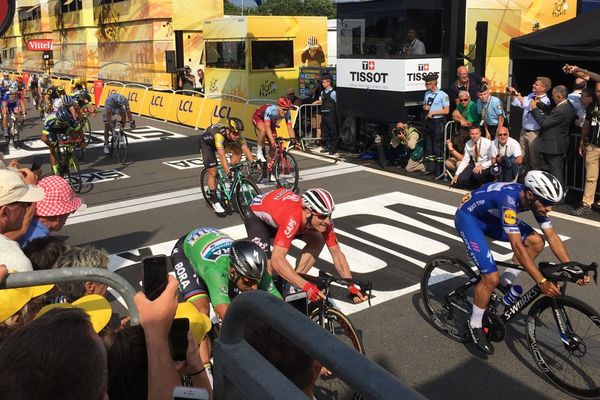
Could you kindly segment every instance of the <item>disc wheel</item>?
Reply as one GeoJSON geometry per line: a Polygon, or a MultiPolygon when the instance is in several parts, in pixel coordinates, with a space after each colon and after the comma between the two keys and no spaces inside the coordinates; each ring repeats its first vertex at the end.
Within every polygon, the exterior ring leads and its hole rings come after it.
{"type": "Polygon", "coordinates": [[[125,164],[128,154],[128,141],[127,134],[123,130],[119,130],[121,131],[117,134],[116,141],[116,150],[118,159],[121,164],[125,164]]]}

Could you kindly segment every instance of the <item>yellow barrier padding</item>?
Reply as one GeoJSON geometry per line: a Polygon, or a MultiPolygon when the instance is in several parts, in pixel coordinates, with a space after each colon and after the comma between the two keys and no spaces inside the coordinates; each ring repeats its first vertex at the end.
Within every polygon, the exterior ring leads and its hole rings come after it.
{"type": "Polygon", "coordinates": [[[121,94],[128,98],[131,112],[139,114],[142,110],[143,101],[146,95],[147,90],[137,87],[124,87],[121,94]]]}
{"type": "Polygon", "coordinates": [[[229,118],[240,118],[244,123],[245,127],[248,126],[245,117],[246,104],[237,102],[226,101],[222,99],[204,99],[204,104],[198,125],[198,128],[206,129],[209,125],[220,122],[224,122],[229,118]]]}
{"type": "Polygon", "coordinates": [[[171,106],[167,115],[167,120],[195,128],[198,120],[198,116],[202,111],[204,99],[202,97],[177,94],[174,93],[171,106]]]}
{"type": "Polygon", "coordinates": [[[104,106],[106,100],[109,95],[115,93],[121,93],[124,88],[122,86],[112,85],[105,85],[103,88],[101,97],[99,103],[100,106],[104,106]]]}
{"type": "Polygon", "coordinates": [[[165,120],[167,119],[168,112],[173,100],[174,94],[167,92],[153,91],[149,90],[143,100],[142,104],[141,113],[144,115],[154,118],[165,120]]]}

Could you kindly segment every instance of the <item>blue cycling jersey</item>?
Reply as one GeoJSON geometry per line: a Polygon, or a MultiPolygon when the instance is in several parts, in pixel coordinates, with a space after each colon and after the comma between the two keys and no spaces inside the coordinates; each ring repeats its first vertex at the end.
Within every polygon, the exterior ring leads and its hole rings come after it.
{"type": "Polygon", "coordinates": [[[291,123],[291,116],[289,110],[285,112],[284,116],[285,117],[281,118],[278,113],[279,107],[275,105],[270,105],[272,106],[267,107],[264,113],[264,118],[262,119],[266,122],[267,121],[271,121],[271,123],[277,126],[277,122],[281,119],[285,119],[287,123],[291,123]]]}
{"type": "Polygon", "coordinates": [[[126,98],[126,100],[123,106],[119,105],[117,101],[120,97],[125,97],[121,95],[116,93],[112,93],[106,99],[104,107],[113,109],[113,110],[123,108],[127,111],[129,112],[130,111],[129,102],[126,98]]]}
{"type": "MultiPolygon", "coordinates": [[[[509,241],[508,234],[520,233],[522,242],[534,232],[533,228],[517,218],[518,213],[528,210],[526,206],[521,203],[521,193],[525,188],[523,184],[509,183],[488,183],[464,196],[455,215],[455,227],[465,244],[469,258],[477,265],[482,274],[496,272],[497,268],[485,236],[500,241],[509,241]]],[[[543,230],[552,227],[551,221],[547,216],[535,214],[535,218],[543,230]]]]}

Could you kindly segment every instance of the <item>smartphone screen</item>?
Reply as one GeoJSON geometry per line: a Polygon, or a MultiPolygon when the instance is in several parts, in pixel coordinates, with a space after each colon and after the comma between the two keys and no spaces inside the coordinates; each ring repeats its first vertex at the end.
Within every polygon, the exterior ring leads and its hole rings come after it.
{"type": "Polygon", "coordinates": [[[174,388],[173,395],[173,400],[209,400],[208,390],[202,388],[178,386],[174,388]]]}
{"type": "Polygon", "coordinates": [[[36,171],[40,169],[43,163],[43,158],[41,157],[35,157],[33,161],[30,169],[32,170],[30,171],[36,171]]]}
{"type": "Polygon", "coordinates": [[[147,257],[142,260],[143,269],[142,283],[144,293],[149,300],[154,300],[160,296],[166,287],[167,283],[167,257],[164,255],[158,255],[156,256],[147,257]]]}
{"type": "Polygon", "coordinates": [[[189,330],[189,320],[186,318],[177,318],[173,320],[173,322],[169,334],[169,345],[173,361],[185,361],[188,342],[187,339],[187,333],[189,330]]]}

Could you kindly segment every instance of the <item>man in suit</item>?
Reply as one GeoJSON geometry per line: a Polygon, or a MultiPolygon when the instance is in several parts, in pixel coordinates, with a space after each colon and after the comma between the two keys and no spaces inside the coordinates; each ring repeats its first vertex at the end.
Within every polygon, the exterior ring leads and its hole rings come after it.
{"type": "Polygon", "coordinates": [[[569,145],[569,137],[570,127],[576,115],[575,110],[567,98],[567,90],[565,86],[559,85],[552,90],[552,96],[553,100],[556,105],[551,111],[545,112],[538,108],[538,100],[534,98],[530,101],[531,114],[540,126],[540,140],[539,149],[546,165],[547,171],[558,179],[564,187],[565,184],[564,179],[564,158],[569,145]]]}

